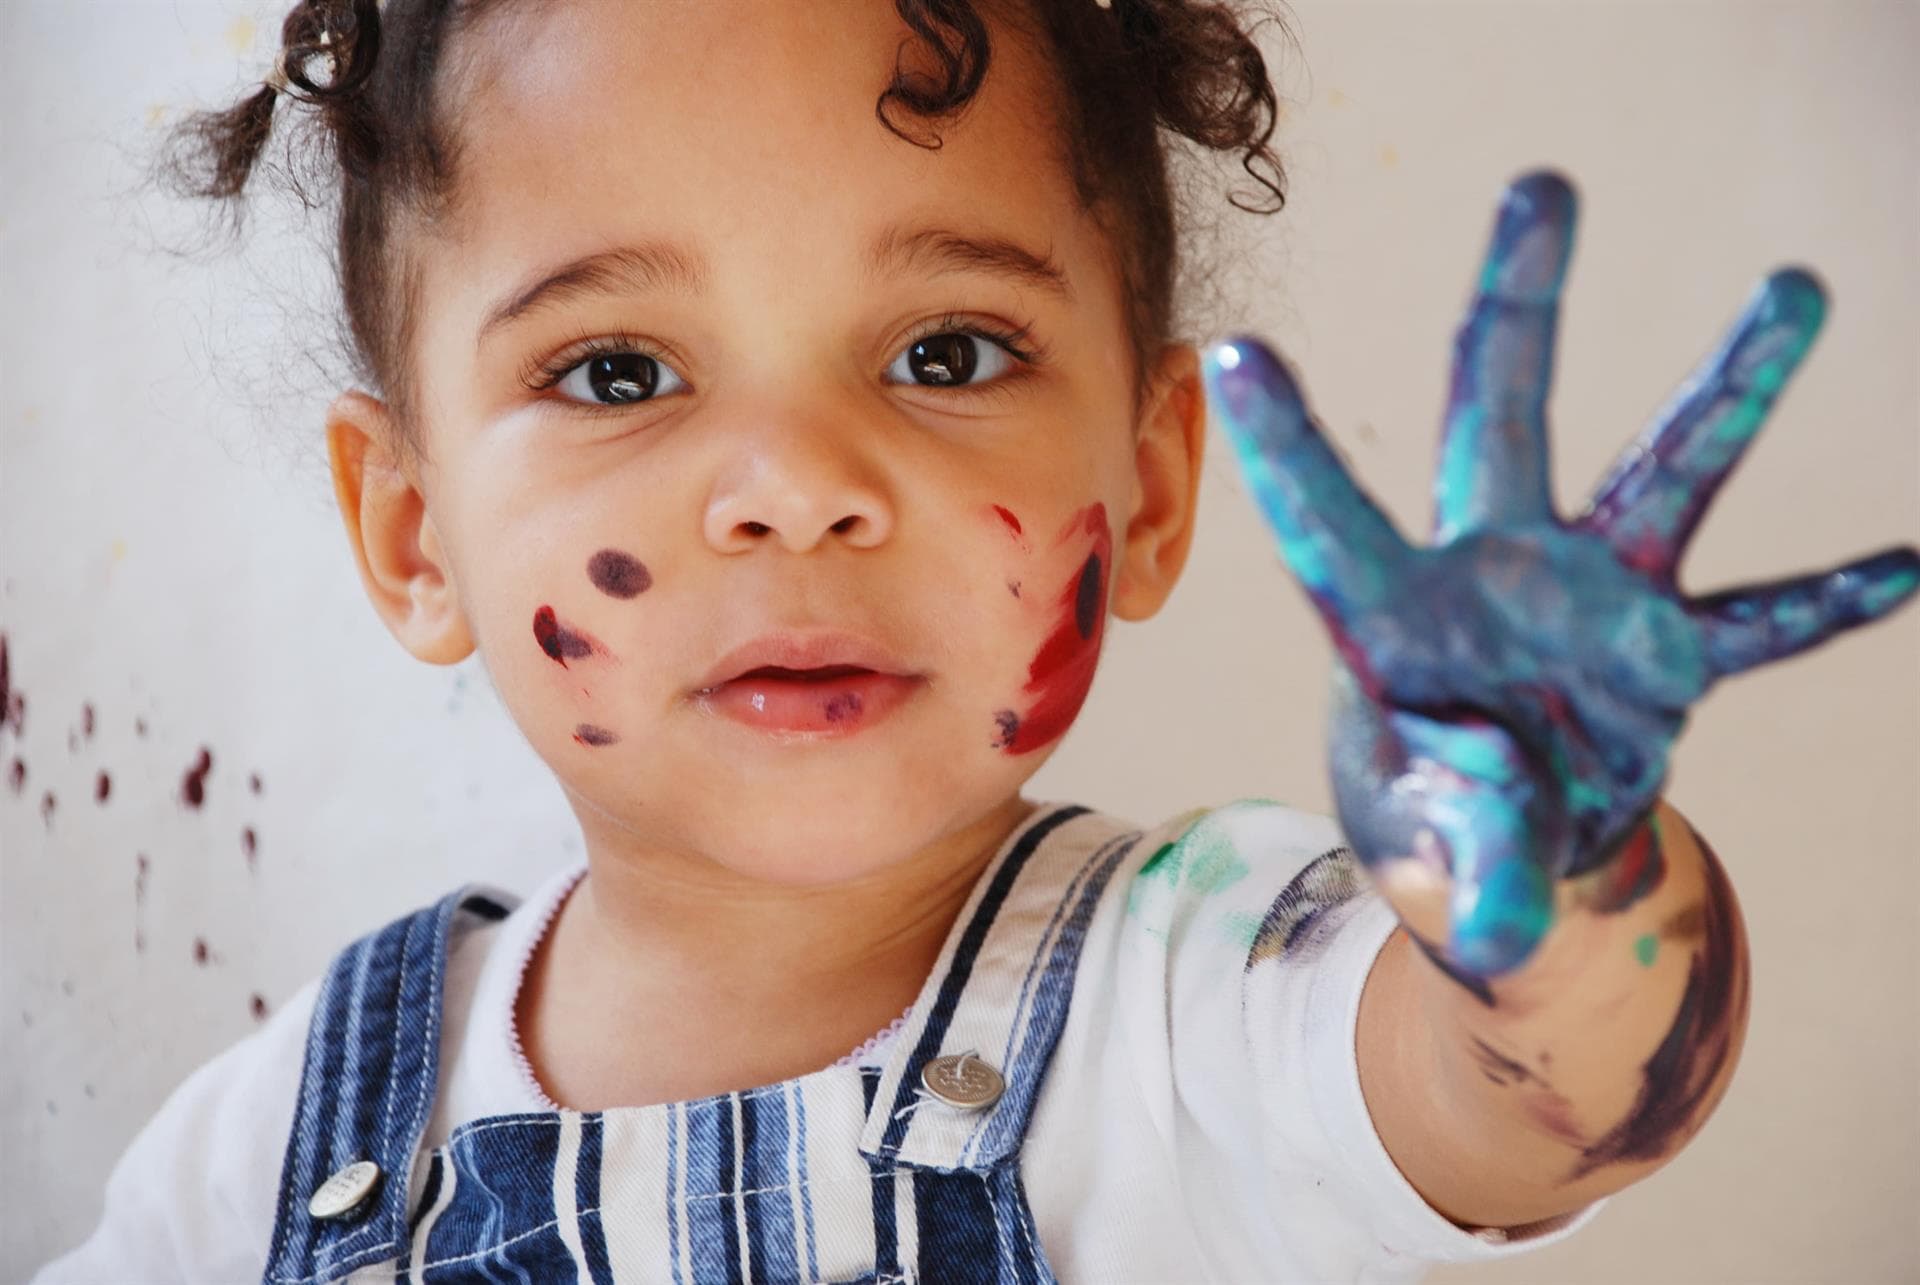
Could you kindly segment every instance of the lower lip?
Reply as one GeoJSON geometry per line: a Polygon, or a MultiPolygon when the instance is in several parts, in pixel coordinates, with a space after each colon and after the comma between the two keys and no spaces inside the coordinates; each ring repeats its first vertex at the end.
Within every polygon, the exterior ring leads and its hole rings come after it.
{"type": "Polygon", "coordinates": [[[920,685],[920,678],[889,674],[865,673],[818,681],[804,681],[765,676],[739,678],[697,694],[697,703],[712,711],[754,729],[773,733],[804,734],[812,740],[852,735],[874,725],[907,700],[920,685]]]}

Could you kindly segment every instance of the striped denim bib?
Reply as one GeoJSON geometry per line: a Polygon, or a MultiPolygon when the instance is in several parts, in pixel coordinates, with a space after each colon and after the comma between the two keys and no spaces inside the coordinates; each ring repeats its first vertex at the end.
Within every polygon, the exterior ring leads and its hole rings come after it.
{"type": "Polygon", "coordinates": [[[883,1067],[833,1066],[770,1085],[683,1102],[589,1112],[566,1110],[489,1117],[460,1124],[443,1147],[419,1154],[437,1083],[444,962],[456,936],[505,915],[513,900],[491,889],[466,888],[351,945],[328,969],[309,1027],[300,1095],[282,1169],[280,1206],[264,1279],[271,1285],[346,1280],[568,1282],[975,1282],[1020,1285],[1054,1281],[1021,1185],[1020,1147],[1065,1020],[1085,929],[1108,878],[1141,836],[1117,821],[1074,805],[1040,807],[1008,839],[978,880],[883,1067]],[[378,1179],[356,1206],[319,1218],[308,1207],[329,1180],[363,1180],[377,1166],[378,1179]],[[427,1166],[413,1200],[415,1165],[427,1166]],[[962,1088],[941,1077],[958,1067],[962,1088]]]}

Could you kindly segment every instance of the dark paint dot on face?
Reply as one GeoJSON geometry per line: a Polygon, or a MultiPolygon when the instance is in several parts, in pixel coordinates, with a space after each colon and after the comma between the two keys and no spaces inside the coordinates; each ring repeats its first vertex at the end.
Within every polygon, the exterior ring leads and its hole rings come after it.
{"type": "Polygon", "coordinates": [[[1084,565],[1078,587],[1075,608],[1075,623],[1077,631],[1082,639],[1091,639],[1096,625],[1102,587],[1102,563],[1098,554],[1091,554],[1084,565]]]}
{"type": "Polygon", "coordinates": [[[197,809],[204,803],[206,778],[212,768],[212,758],[210,749],[202,747],[193,765],[184,775],[181,790],[181,799],[187,805],[197,809]]]}
{"type": "Polygon", "coordinates": [[[95,796],[96,802],[103,803],[108,800],[111,788],[110,775],[102,769],[97,775],[95,796]]]}
{"type": "Polygon", "coordinates": [[[618,743],[620,737],[610,729],[587,723],[581,723],[575,728],[574,737],[577,742],[590,746],[599,747],[618,743]]]}
{"type": "Polygon", "coordinates": [[[992,748],[1004,749],[1012,745],[1017,737],[1020,725],[1020,719],[1016,712],[1010,709],[1003,709],[995,713],[996,732],[992,748]]]}
{"type": "Polygon", "coordinates": [[[585,639],[560,625],[551,606],[543,606],[536,611],[533,622],[533,631],[538,644],[547,655],[564,667],[568,659],[580,659],[592,655],[592,645],[585,639]]]}
{"type": "Polygon", "coordinates": [[[1016,599],[1021,599],[1021,582],[1016,580],[1008,580],[1007,587],[1011,595],[1016,599]]]}
{"type": "Polygon", "coordinates": [[[648,570],[637,558],[617,549],[607,548],[597,552],[590,558],[587,569],[589,577],[596,586],[611,596],[622,599],[631,599],[651,588],[652,578],[648,570]]]}

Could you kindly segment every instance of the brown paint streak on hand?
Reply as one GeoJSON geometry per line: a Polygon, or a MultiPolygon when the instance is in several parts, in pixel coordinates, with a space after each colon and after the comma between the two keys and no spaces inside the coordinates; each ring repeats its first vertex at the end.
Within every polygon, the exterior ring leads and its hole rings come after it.
{"type": "Polygon", "coordinates": [[[1702,929],[1700,942],[1691,959],[1686,989],[1668,1034],[1644,1066],[1642,1089],[1627,1117],[1587,1150],[1570,1177],[1577,1179],[1604,1165],[1627,1161],[1666,1160],[1699,1130],[1725,1091],[1748,1017],[1750,997],[1749,975],[1744,965],[1743,933],[1734,895],[1720,862],[1704,839],[1689,826],[1689,832],[1705,859],[1704,871],[1707,887],[1704,901],[1671,915],[1661,931],[1678,921],[1689,930],[1697,919],[1702,929]]]}
{"type": "Polygon", "coordinates": [[[1418,951],[1404,926],[1377,961],[1362,1002],[1360,1051],[1367,1104],[1395,1162],[1431,1204],[1465,1226],[1512,1225],[1568,1212],[1646,1176],[1694,1137],[1723,1095],[1737,1060],[1748,1010],[1747,947],[1736,900],[1723,868],[1682,815],[1661,804],[1661,879],[1614,879],[1609,888],[1640,891],[1624,906],[1613,896],[1598,903],[1574,879],[1556,888],[1556,925],[1524,967],[1490,982],[1491,1006],[1455,982],[1418,951]],[[1664,947],[1648,956],[1649,937],[1664,947]]]}

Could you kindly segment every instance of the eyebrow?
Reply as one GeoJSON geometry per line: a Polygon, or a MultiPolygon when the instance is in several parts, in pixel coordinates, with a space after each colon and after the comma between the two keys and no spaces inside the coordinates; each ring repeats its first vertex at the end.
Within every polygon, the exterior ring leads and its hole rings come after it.
{"type": "Polygon", "coordinates": [[[663,289],[684,294],[697,293],[706,283],[705,263],[667,242],[646,242],[590,254],[566,263],[500,301],[489,310],[477,333],[482,342],[494,331],[535,310],[582,296],[663,289]]]}
{"type": "MultiPolygon", "coordinates": [[[[494,331],[538,309],[588,295],[663,290],[684,294],[698,294],[707,282],[705,261],[668,242],[651,241],[590,254],[567,262],[502,299],[489,310],[477,333],[482,342],[494,331]]],[[[1037,253],[1003,237],[969,236],[947,228],[887,229],[870,244],[864,265],[869,279],[922,267],[935,275],[945,272],[984,272],[1042,290],[1070,303],[1076,296],[1068,275],[1048,254],[1037,253]]]]}
{"type": "Polygon", "coordinates": [[[1066,272],[1048,254],[1038,254],[1010,240],[998,237],[973,237],[946,228],[928,227],[909,230],[898,228],[889,229],[876,238],[868,251],[867,270],[870,277],[904,272],[918,266],[935,272],[984,271],[1053,293],[1064,302],[1072,302],[1075,293],[1066,272]]]}

